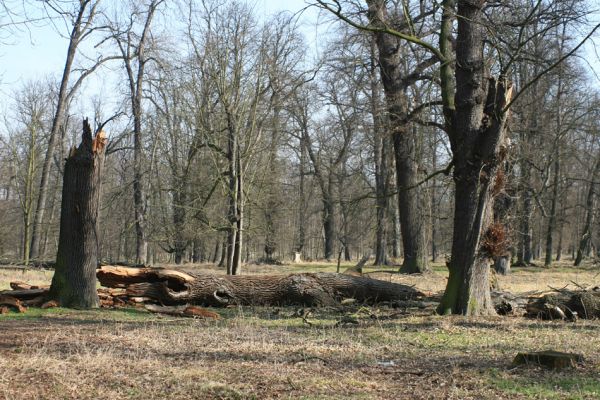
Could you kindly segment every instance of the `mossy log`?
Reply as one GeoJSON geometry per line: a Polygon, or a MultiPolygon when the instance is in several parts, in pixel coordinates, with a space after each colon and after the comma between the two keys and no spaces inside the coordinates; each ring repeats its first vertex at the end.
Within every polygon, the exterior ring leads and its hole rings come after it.
{"type": "Polygon", "coordinates": [[[125,288],[129,297],[150,298],[163,304],[192,304],[216,306],[224,306],[232,304],[243,305],[282,305],[299,304],[311,306],[335,305],[345,298],[353,298],[360,302],[373,303],[388,301],[398,301],[418,298],[425,295],[410,286],[364,277],[333,273],[305,273],[286,275],[244,275],[230,276],[193,273],[167,269],[149,268],[132,268],[108,266],[102,266],[97,271],[97,277],[103,286],[115,288],[125,288]]]}

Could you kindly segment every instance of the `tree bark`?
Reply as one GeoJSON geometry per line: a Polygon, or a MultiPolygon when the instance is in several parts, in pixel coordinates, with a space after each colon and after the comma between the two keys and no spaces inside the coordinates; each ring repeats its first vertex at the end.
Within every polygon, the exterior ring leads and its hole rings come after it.
{"type": "Polygon", "coordinates": [[[374,303],[379,302],[412,299],[424,295],[413,287],[364,277],[333,273],[308,273],[285,275],[261,275],[227,276],[189,273],[180,271],[146,268],[138,269],[119,267],[105,266],[98,269],[97,276],[103,286],[112,287],[125,287],[129,296],[150,298],[165,304],[190,304],[220,306],[235,305],[282,305],[301,304],[311,306],[337,305],[343,298],[353,298],[360,302],[374,303]]]}
{"type": "MultiPolygon", "coordinates": [[[[485,315],[495,314],[490,294],[488,261],[491,256],[483,246],[492,220],[493,190],[498,169],[506,155],[505,139],[506,107],[512,96],[512,85],[503,77],[497,80],[487,77],[484,56],[484,44],[483,1],[458,1],[455,78],[454,100],[449,96],[452,82],[447,80],[452,68],[444,64],[441,71],[444,103],[444,112],[453,155],[455,191],[454,222],[451,258],[448,264],[449,276],[446,289],[438,309],[441,314],[485,315]]],[[[440,46],[443,55],[450,56],[449,41],[452,29],[453,0],[445,0],[440,46]]]]}
{"type": "Polygon", "coordinates": [[[82,141],[77,149],[72,149],[65,165],[62,196],[59,242],[54,275],[50,290],[50,297],[65,307],[84,308],[98,307],[95,270],[98,264],[98,212],[100,203],[101,175],[104,159],[105,136],[101,130],[93,140],[91,129],[86,119],[83,123],[82,141]]]}

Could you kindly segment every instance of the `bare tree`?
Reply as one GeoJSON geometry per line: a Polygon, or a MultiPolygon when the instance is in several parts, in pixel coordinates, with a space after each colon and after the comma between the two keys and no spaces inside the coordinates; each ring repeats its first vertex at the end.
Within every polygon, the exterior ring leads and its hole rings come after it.
{"type": "Polygon", "coordinates": [[[142,126],[143,112],[143,93],[146,65],[152,58],[146,54],[151,37],[151,27],[153,19],[158,8],[165,0],[152,0],[143,6],[144,10],[134,10],[125,29],[117,27],[112,27],[112,37],[118,46],[126,73],[133,121],[134,157],[133,180],[133,189],[136,237],[136,263],[145,264],[147,260],[148,246],[146,214],[147,210],[147,202],[145,190],[143,143],[143,130],[142,126]],[[138,18],[142,18],[142,27],[139,36],[133,31],[138,18]]]}

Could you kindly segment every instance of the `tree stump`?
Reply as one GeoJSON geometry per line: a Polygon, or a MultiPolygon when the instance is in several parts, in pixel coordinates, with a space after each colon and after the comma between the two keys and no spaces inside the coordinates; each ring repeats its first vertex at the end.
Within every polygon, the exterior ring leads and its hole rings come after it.
{"type": "Polygon", "coordinates": [[[87,118],[83,122],[82,141],[78,148],[72,148],[66,162],[64,171],[61,210],[59,241],[55,270],[50,290],[50,297],[65,307],[84,308],[98,307],[99,301],[96,289],[96,279],[95,274],[98,263],[98,240],[97,236],[98,226],[97,222],[99,205],[101,177],[106,139],[102,130],[93,138],[87,118]]]}
{"type": "Polygon", "coordinates": [[[578,363],[583,363],[584,359],[581,354],[559,352],[551,350],[546,351],[526,353],[518,353],[513,362],[514,365],[537,365],[552,369],[574,368],[578,363]]]}

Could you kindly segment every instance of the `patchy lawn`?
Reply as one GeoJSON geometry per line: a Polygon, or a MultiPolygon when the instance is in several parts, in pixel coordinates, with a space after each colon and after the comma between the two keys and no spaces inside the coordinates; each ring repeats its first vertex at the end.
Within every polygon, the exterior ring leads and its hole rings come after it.
{"type": "MultiPolygon", "coordinates": [[[[569,399],[600,399],[600,321],[580,321],[576,323],[545,322],[513,317],[478,318],[444,317],[433,315],[431,309],[413,310],[353,306],[312,310],[308,315],[297,308],[272,308],[254,307],[215,309],[224,317],[218,321],[164,317],[133,309],[80,311],[63,309],[31,310],[26,313],[0,316],[0,399],[214,399],[263,399],[267,398],[342,399],[496,399],[500,398],[569,399]],[[517,352],[546,349],[583,353],[586,363],[577,369],[553,372],[531,367],[512,367],[511,362],[517,352]]],[[[508,277],[499,277],[503,289],[520,292],[566,286],[573,281],[581,285],[599,283],[598,270],[590,267],[575,270],[562,265],[553,269],[521,268],[508,277]]],[[[401,276],[384,272],[373,274],[379,278],[414,284],[421,289],[433,291],[444,289],[445,273],[437,266],[433,273],[422,276],[401,276]]],[[[248,266],[247,273],[266,273],[308,270],[335,270],[335,265],[281,266],[248,266]]],[[[18,276],[0,275],[0,287],[7,287],[8,280],[27,280],[18,276]]],[[[28,277],[36,283],[49,282],[50,274],[28,277]]]]}

